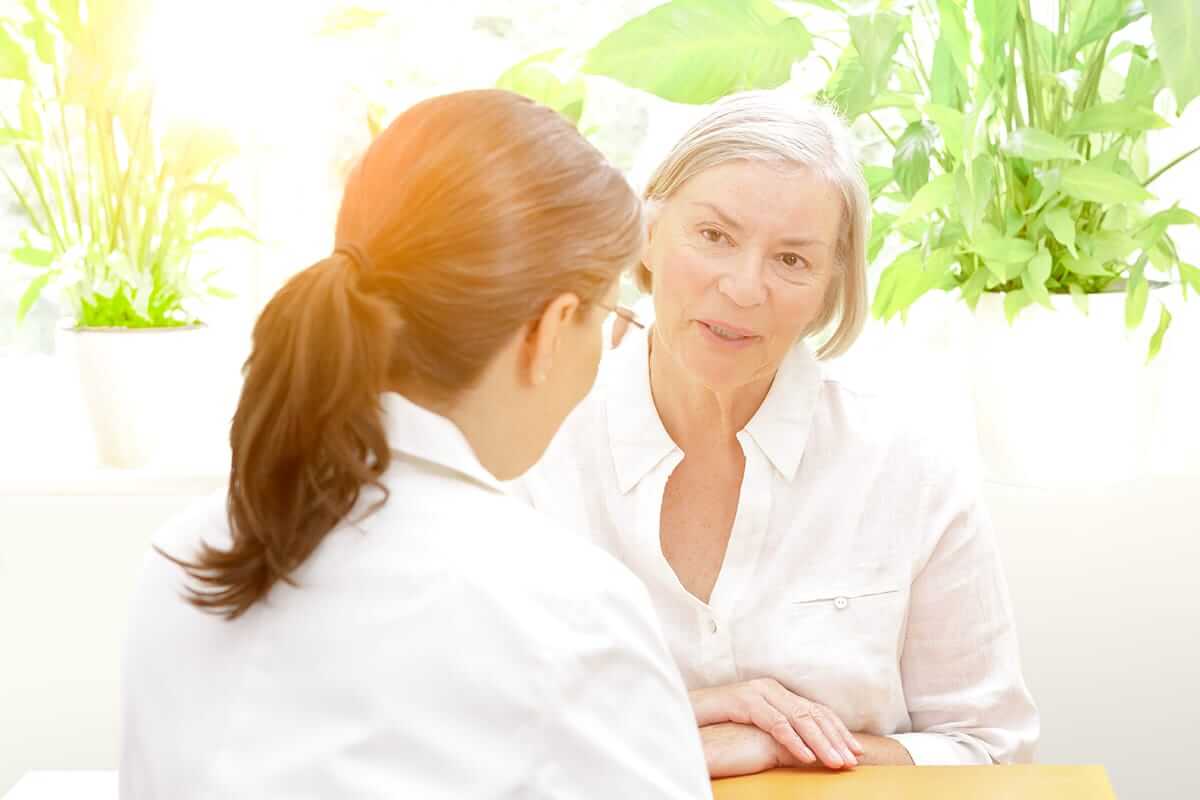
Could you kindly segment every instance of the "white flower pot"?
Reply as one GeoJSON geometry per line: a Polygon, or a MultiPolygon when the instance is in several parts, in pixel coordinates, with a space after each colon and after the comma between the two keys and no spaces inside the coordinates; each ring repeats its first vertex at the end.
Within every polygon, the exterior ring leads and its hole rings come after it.
{"type": "Polygon", "coordinates": [[[137,469],[159,459],[193,423],[191,398],[196,392],[196,364],[202,363],[210,332],[204,325],[186,327],[153,329],[84,328],[59,328],[56,347],[77,366],[83,398],[94,431],[98,458],[106,466],[137,469]]]}
{"type": "Polygon", "coordinates": [[[1054,312],[1039,306],[1024,309],[1011,326],[1004,317],[1003,295],[988,293],[982,297],[976,311],[973,387],[979,445],[987,478],[1001,483],[1046,486],[1109,483],[1127,480],[1149,472],[1161,372],[1157,363],[1147,366],[1148,343],[1158,317],[1148,318],[1157,304],[1150,302],[1146,320],[1137,331],[1127,332],[1124,319],[1124,294],[1090,295],[1088,315],[1084,316],[1067,295],[1053,295],[1054,312]]]}

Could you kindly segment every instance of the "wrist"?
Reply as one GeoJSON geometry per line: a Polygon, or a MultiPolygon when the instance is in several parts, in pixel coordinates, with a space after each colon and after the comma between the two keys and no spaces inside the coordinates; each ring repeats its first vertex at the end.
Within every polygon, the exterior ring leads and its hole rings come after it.
{"type": "Polygon", "coordinates": [[[714,714],[713,691],[710,687],[689,691],[689,700],[698,726],[702,727],[724,721],[716,718],[720,715],[714,714]]]}
{"type": "Polygon", "coordinates": [[[861,743],[865,752],[859,759],[859,765],[882,766],[904,766],[913,765],[914,761],[910,753],[900,742],[888,737],[862,733],[854,733],[855,738],[861,743]]]}

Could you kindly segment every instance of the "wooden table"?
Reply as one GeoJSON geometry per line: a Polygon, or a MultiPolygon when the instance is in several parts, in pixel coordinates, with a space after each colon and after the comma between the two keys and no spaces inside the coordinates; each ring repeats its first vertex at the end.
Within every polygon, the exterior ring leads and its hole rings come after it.
{"type": "Polygon", "coordinates": [[[712,783],[715,800],[1102,800],[1116,800],[1104,769],[1099,766],[1022,766],[943,767],[862,767],[846,773],[795,769],[781,769],[749,776],[716,780],[712,783]]]}

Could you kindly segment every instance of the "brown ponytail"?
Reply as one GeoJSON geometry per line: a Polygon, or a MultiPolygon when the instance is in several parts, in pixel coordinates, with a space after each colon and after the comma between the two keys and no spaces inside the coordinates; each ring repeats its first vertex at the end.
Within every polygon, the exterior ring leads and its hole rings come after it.
{"type": "Polygon", "coordinates": [[[559,294],[570,291],[587,300],[599,299],[640,252],[643,237],[640,204],[621,175],[558,114],[511,93],[486,90],[437,97],[410,108],[377,137],[347,181],[338,222],[338,251],[293,277],[269,302],[256,323],[242,391],[231,429],[232,461],[227,508],[233,543],[227,550],[205,545],[192,562],[164,555],[184,567],[195,582],[188,599],[199,608],[233,619],[241,615],[304,562],[324,538],[356,506],[363,486],[374,485],[388,494],[380,479],[391,462],[379,398],[402,379],[449,399],[476,379],[504,342],[559,294]]]}

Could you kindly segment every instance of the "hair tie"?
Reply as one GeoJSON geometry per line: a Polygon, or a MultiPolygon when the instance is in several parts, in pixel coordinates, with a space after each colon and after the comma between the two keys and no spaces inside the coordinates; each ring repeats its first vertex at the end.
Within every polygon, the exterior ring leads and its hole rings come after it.
{"type": "Polygon", "coordinates": [[[371,263],[364,250],[358,245],[352,242],[338,245],[334,251],[335,255],[344,255],[351,263],[360,274],[364,272],[370,271],[371,263]]]}

